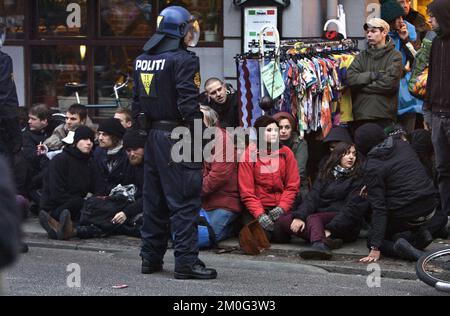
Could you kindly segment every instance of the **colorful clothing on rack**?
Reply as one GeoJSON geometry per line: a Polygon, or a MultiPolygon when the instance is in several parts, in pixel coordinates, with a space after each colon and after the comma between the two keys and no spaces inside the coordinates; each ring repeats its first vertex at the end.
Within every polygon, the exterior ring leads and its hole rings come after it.
{"type": "Polygon", "coordinates": [[[261,78],[259,60],[257,59],[238,59],[238,94],[241,126],[245,128],[251,127],[257,118],[262,115],[262,111],[259,106],[259,102],[261,98],[261,78]]]}

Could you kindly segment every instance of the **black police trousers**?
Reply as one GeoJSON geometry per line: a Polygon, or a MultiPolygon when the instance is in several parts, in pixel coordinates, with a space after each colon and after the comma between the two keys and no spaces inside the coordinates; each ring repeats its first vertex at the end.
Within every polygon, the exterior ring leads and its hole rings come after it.
{"type": "Polygon", "coordinates": [[[171,139],[171,132],[153,129],[149,133],[145,150],[144,185],[144,218],[141,233],[142,242],[141,257],[156,266],[163,264],[163,260],[167,247],[168,238],[172,235],[174,248],[175,264],[175,271],[193,265],[198,259],[198,233],[197,224],[201,205],[202,173],[202,164],[186,162],[176,163],[171,160],[171,148],[177,142],[171,139]]]}

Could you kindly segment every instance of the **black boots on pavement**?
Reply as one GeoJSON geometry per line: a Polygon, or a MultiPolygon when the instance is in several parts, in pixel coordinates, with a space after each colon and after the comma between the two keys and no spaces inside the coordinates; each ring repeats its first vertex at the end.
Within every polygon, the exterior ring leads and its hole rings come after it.
{"type": "MultiPolygon", "coordinates": [[[[174,273],[175,279],[215,279],[217,276],[217,272],[215,269],[207,268],[201,260],[197,260],[192,266],[188,266],[176,269],[174,273]]],[[[152,274],[163,270],[163,264],[156,264],[152,263],[146,259],[142,259],[142,263],[141,272],[143,274],[152,274]]]]}
{"type": "Polygon", "coordinates": [[[311,248],[309,249],[304,250],[299,253],[300,257],[307,260],[309,259],[312,260],[328,260],[332,258],[332,252],[331,252],[329,247],[323,242],[314,242],[311,248]]]}

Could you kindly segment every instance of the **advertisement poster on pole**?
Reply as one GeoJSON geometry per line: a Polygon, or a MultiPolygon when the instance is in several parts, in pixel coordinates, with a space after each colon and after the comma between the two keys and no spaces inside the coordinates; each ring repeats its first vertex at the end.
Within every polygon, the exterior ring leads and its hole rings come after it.
{"type": "MultiPolygon", "coordinates": [[[[275,6],[268,6],[266,7],[248,7],[244,9],[244,51],[245,53],[250,51],[249,45],[253,40],[258,41],[258,34],[263,27],[269,26],[273,26],[277,27],[278,23],[278,8],[275,6]]],[[[270,30],[265,33],[265,39],[269,41],[273,41],[275,40],[273,32],[270,30]]]]}

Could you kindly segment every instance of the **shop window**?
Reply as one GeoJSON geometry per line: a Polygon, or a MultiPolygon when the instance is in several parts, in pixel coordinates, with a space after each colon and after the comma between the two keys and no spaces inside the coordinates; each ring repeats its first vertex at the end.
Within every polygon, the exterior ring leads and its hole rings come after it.
{"type": "MultiPolygon", "coordinates": [[[[64,112],[71,104],[75,103],[75,97],[68,94],[65,88],[65,84],[69,82],[78,82],[87,83],[87,65],[85,61],[84,50],[82,47],[73,45],[57,45],[59,46],[36,47],[31,47],[31,78],[32,104],[39,103],[44,103],[51,107],[57,107],[64,112]]],[[[82,103],[86,103],[88,98],[82,98],[82,103]]]]}
{"type": "Polygon", "coordinates": [[[223,0],[160,0],[159,4],[161,10],[168,6],[177,5],[185,7],[192,14],[198,17],[200,21],[201,30],[202,32],[200,41],[205,43],[222,41],[223,27],[222,8],[223,4],[223,0]]]}
{"type": "Polygon", "coordinates": [[[127,36],[148,38],[153,33],[153,29],[155,24],[154,19],[155,15],[153,11],[155,8],[151,5],[151,1],[112,0],[100,0],[100,36],[114,36],[123,37],[127,36]]]}
{"type": "MultiPolygon", "coordinates": [[[[104,105],[115,104],[113,86],[118,82],[125,82],[127,75],[132,77],[133,73],[132,65],[135,58],[142,53],[142,46],[136,47],[130,46],[126,47],[122,46],[106,46],[104,47],[96,47],[94,51],[94,74],[95,96],[96,103],[104,105]]],[[[120,90],[119,96],[123,107],[131,107],[132,93],[132,82],[130,82],[127,87],[120,90]]],[[[113,116],[115,109],[111,109],[102,109],[98,111],[97,116],[104,117],[108,117],[113,116]]]]}
{"type": "Polygon", "coordinates": [[[75,0],[38,0],[37,13],[37,31],[38,37],[67,36],[87,36],[87,0],[73,1],[75,0]]]}
{"type": "Polygon", "coordinates": [[[24,39],[24,22],[25,18],[24,14],[25,10],[25,0],[0,0],[0,23],[7,25],[7,39],[24,39]]]}

